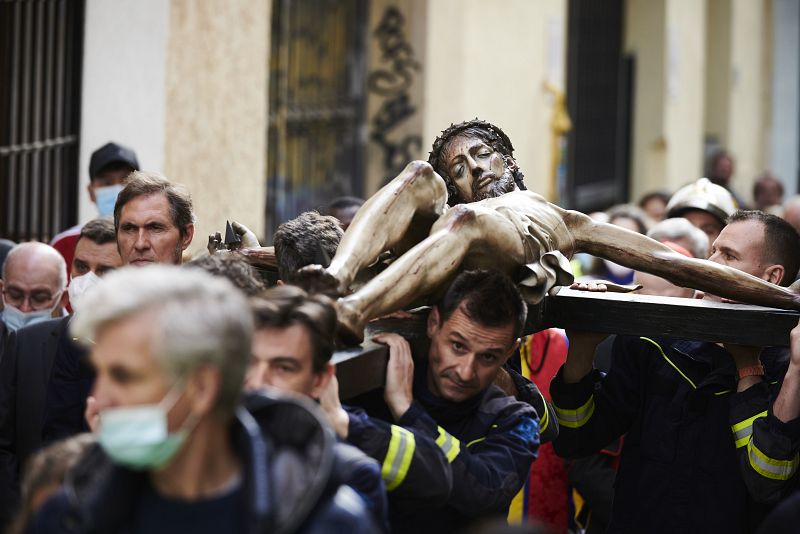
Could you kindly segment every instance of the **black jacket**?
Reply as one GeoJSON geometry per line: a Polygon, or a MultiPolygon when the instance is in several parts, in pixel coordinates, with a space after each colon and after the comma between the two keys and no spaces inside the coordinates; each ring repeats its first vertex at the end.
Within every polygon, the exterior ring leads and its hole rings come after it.
{"type": "MultiPolygon", "coordinates": [[[[43,431],[48,389],[55,358],[64,340],[68,340],[68,317],[46,321],[23,328],[8,335],[4,354],[0,364],[0,526],[8,521],[18,500],[18,475],[26,459],[43,445],[43,431]]],[[[82,418],[83,410],[78,406],[78,418],[82,418]]],[[[74,432],[80,432],[83,428],[77,427],[74,432]]]]}
{"type": "MultiPolygon", "coordinates": [[[[481,518],[507,516],[509,505],[526,480],[539,446],[538,416],[531,406],[506,395],[499,387],[493,385],[469,400],[459,403],[450,402],[434,395],[427,389],[426,380],[427,365],[424,359],[416,362],[414,384],[414,402],[396,424],[383,423],[392,419],[380,395],[361,396],[362,405],[372,417],[372,423],[351,417],[350,429],[359,428],[352,438],[361,441],[368,435],[375,452],[366,451],[388,466],[393,463],[385,460],[391,455],[392,443],[396,441],[395,451],[405,450],[402,444],[403,431],[413,435],[415,444],[431,451],[431,445],[438,449],[427,454],[425,460],[437,469],[418,469],[402,483],[406,494],[428,495],[452,481],[452,489],[445,501],[429,499],[428,504],[394,499],[390,491],[390,519],[393,532],[456,532],[481,518]],[[448,472],[442,474],[440,467],[442,459],[448,472]]],[[[407,465],[423,464],[409,453],[407,465]]]]}
{"type": "Polygon", "coordinates": [[[607,376],[595,370],[577,384],[566,384],[562,379],[563,367],[552,381],[550,390],[560,425],[560,434],[553,444],[559,455],[571,458],[592,454],[625,433],[625,443],[616,480],[610,532],[717,532],[724,533],[751,532],[763,517],[766,509],[749,498],[741,470],[731,426],[732,398],[736,392],[736,369],[730,353],[712,343],[706,343],[618,336],[614,344],[612,364],[607,376]]]}
{"type": "MultiPolygon", "coordinates": [[[[362,499],[349,487],[342,484],[340,478],[342,467],[336,453],[336,440],[331,430],[323,423],[310,403],[300,399],[275,398],[262,392],[248,396],[244,407],[238,410],[231,437],[242,465],[242,479],[245,511],[243,524],[247,533],[320,533],[325,532],[358,533],[377,532],[376,527],[362,499]]],[[[62,489],[47,501],[37,514],[29,528],[28,532],[99,533],[128,532],[146,480],[146,472],[129,470],[112,464],[101,448],[95,447],[70,474],[62,489]]]]}

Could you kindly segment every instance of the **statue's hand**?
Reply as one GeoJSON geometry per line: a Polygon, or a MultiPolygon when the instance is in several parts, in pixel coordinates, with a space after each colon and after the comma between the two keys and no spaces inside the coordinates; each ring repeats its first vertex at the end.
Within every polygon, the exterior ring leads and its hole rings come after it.
{"type": "Polygon", "coordinates": [[[570,289],[577,290],[593,292],[606,292],[608,288],[604,283],[600,282],[588,281],[590,282],[574,282],[570,287],[570,289]]]}
{"type": "Polygon", "coordinates": [[[215,234],[209,235],[208,240],[207,249],[210,255],[212,255],[221,250],[225,248],[222,242],[222,238],[220,232],[216,232],[215,234]]]}
{"type": "Polygon", "coordinates": [[[254,232],[253,232],[244,225],[236,221],[232,221],[231,226],[236,234],[241,237],[241,248],[256,248],[261,246],[254,232]]]}
{"type": "Polygon", "coordinates": [[[372,337],[373,341],[388,345],[389,351],[384,398],[395,420],[399,420],[410,407],[413,400],[413,388],[414,364],[409,344],[401,335],[390,333],[382,333],[372,337]]]}

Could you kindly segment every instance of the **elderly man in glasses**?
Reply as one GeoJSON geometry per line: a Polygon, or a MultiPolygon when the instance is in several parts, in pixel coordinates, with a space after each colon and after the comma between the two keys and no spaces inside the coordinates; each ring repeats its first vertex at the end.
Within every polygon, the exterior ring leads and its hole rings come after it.
{"type": "Polygon", "coordinates": [[[55,249],[43,243],[31,242],[17,245],[9,253],[3,268],[1,286],[2,290],[3,312],[3,322],[7,331],[15,331],[22,327],[62,315],[66,296],[67,277],[65,261],[55,249]]]}

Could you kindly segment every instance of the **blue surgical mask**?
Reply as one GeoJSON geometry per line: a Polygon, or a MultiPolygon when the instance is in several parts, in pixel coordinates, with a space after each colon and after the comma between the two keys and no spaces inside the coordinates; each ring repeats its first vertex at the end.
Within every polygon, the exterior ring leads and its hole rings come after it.
{"type": "Polygon", "coordinates": [[[60,292],[55,299],[56,303],[52,308],[44,310],[27,312],[23,312],[16,307],[4,301],[4,308],[2,318],[7,328],[11,331],[15,331],[23,327],[42,322],[52,318],[52,312],[59,303],[61,295],[60,292]]]}
{"type": "Polygon", "coordinates": [[[167,464],[182,447],[198,420],[195,416],[190,415],[179,430],[169,433],[167,414],[179,397],[176,389],[177,383],[159,404],[104,409],[100,414],[99,443],[114,463],[134,469],[143,470],[157,469],[167,464]]]}
{"type": "Polygon", "coordinates": [[[111,185],[113,186],[100,187],[94,189],[96,205],[100,216],[108,216],[113,215],[116,201],[118,195],[124,186],[122,185],[111,185]]]}

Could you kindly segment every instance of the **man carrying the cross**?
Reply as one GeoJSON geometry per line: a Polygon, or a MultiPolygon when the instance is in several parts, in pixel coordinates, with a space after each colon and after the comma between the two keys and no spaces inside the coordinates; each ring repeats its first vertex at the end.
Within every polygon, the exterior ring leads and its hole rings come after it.
{"type": "MultiPolygon", "coordinates": [[[[780,381],[787,369],[786,349],[773,347],[764,349],[734,345],[654,338],[617,336],[612,352],[612,363],[607,375],[592,368],[596,344],[607,335],[568,331],[570,343],[567,360],[551,383],[550,390],[560,426],[560,434],[554,443],[557,454],[566,457],[581,457],[595,452],[623,434],[627,436],[616,481],[612,516],[608,532],[753,532],[767,509],[747,494],[753,475],[786,480],[796,475],[798,459],[770,458],[770,443],[760,443],[764,451],[754,452],[750,440],[754,420],[764,416],[768,398],[766,383],[780,381]]],[[[790,285],[800,266],[800,237],[790,225],[778,217],[755,211],[739,211],[733,215],[712,246],[710,261],[740,270],[772,283],[790,285]]]]}

